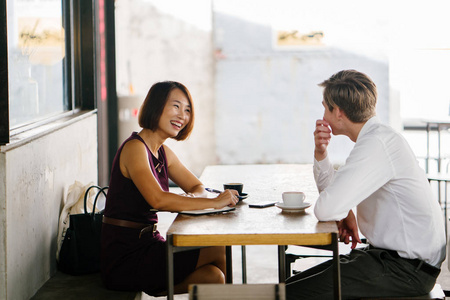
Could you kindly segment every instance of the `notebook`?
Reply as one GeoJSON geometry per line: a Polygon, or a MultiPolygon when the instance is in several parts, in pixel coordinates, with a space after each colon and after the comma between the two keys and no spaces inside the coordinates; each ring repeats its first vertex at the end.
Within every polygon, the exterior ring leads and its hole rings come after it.
{"type": "Polygon", "coordinates": [[[181,214],[192,215],[199,215],[214,214],[232,211],[236,209],[235,207],[223,207],[225,208],[215,209],[212,208],[199,210],[182,211],[178,212],[181,214]]]}

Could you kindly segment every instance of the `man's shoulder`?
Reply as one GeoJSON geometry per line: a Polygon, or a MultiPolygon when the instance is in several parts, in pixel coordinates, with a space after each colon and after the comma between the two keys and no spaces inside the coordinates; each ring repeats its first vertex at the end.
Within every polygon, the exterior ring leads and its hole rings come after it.
{"type": "Polygon", "coordinates": [[[391,145],[398,145],[401,138],[398,133],[389,126],[381,123],[377,123],[372,126],[365,131],[364,135],[360,136],[358,139],[354,149],[358,151],[364,151],[365,154],[371,153],[375,154],[376,153],[380,154],[388,152],[387,148],[391,145]]]}
{"type": "Polygon", "coordinates": [[[381,123],[377,122],[379,123],[375,123],[371,124],[369,128],[368,128],[363,136],[361,136],[361,139],[384,139],[401,138],[401,134],[399,133],[390,126],[386,124],[381,123]]]}

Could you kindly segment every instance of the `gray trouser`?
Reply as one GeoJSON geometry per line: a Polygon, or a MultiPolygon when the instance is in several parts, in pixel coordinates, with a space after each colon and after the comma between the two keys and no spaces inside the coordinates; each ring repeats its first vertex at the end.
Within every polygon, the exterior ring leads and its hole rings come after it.
{"type": "MultiPolygon", "coordinates": [[[[368,247],[364,249],[353,249],[349,255],[340,255],[342,299],[358,299],[362,297],[401,297],[418,296],[426,294],[432,290],[441,269],[439,269],[424,263],[420,265],[419,261],[400,258],[396,252],[382,249],[368,247]]],[[[332,259],[302,272],[287,279],[286,284],[287,300],[300,299],[333,299],[333,272],[332,259]]]]}

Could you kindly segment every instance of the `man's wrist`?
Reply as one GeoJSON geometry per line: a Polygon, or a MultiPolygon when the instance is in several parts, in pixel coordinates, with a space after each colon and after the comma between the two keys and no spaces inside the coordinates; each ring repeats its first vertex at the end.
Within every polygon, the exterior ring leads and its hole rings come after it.
{"type": "Polygon", "coordinates": [[[315,150],[314,152],[314,156],[317,161],[321,161],[323,160],[327,157],[327,153],[326,151],[324,152],[319,152],[315,150]]]}

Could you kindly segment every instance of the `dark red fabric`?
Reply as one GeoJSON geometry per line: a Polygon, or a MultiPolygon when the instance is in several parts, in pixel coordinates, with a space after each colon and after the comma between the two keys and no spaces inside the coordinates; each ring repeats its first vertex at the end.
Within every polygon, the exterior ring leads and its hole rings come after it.
{"type": "MultiPolygon", "coordinates": [[[[116,226],[104,223],[102,229],[101,270],[103,282],[107,288],[117,290],[143,291],[150,294],[166,290],[166,240],[157,232],[143,234],[139,240],[140,230],[116,226]]],[[[133,133],[119,148],[113,162],[104,215],[109,217],[143,223],[154,223],[158,221],[157,213],[150,211],[152,207],[146,201],[132,181],[121,174],[119,163],[120,155],[124,145],[130,140],[137,139],[146,144],[137,133],[133,133]]],[[[176,253],[174,258],[175,270],[175,284],[180,282],[193,272],[198,260],[199,250],[176,253]]],[[[154,156],[146,145],[151,168],[161,187],[165,191],[169,190],[167,162],[163,146],[158,150],[159,160],[154,156]],[[162,166],[159,172],[154,166],[162,166]]]]}

